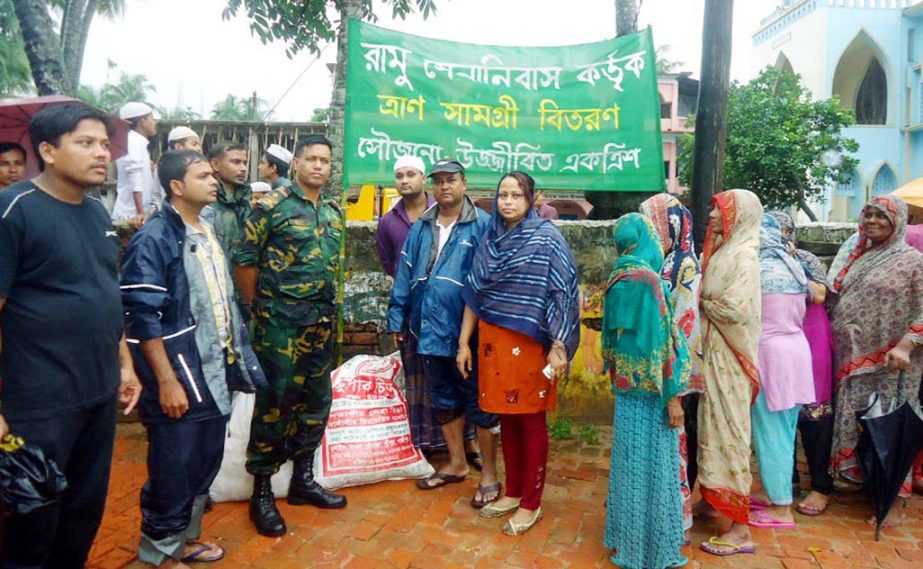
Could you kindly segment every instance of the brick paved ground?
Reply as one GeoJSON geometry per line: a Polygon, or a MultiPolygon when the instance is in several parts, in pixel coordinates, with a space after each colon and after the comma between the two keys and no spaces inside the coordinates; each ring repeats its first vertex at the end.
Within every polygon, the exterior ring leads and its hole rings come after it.
{"type": "MultiPolygon", "coordinates": [[[[573,441],[553,441],[544,503],[545,519],[523,537],[510,538],[498,531],[503,521],[480,519],[468,503],[478,480],[473,475],[464,483],[429,492],[416,491],[412,481],[389,482],[344,490],[350,505],[343,511],[321,511],[309,506],[293,507],[279,501],[290,531],[283,539],[257,536],[248,519],[246,503],[220,503],[205,517],[205,538],[218,540],[229,554],[217,567],[300,568],[473,568],[584,568],[611,567],[602,539],[611,429],[601,429],[600,445],[589,445],[573,441]]],[[[769,569],[923,568],[923,498],[914,497],[909,514],[913,521],[904,528],[886,531],[881,542],[874,542],[871,528],[863,522],[867,514],[862,495],[839,494],[825,516],[811,519],[797,514],[797,530],[752,529],[759,553],[718,559],[691,547],[684,552],[692,561],[687,567],[725,567],[769,569]]],[[[139,533],[138,492],[145,478],[145,435],[140,425],[120,424],[106,516],[91,557],[90,568],[144,567],[134,559],[139,533]]],[[[692,535],[695,546],[720,530],[717,526],[698,519],[692,535]]]]}

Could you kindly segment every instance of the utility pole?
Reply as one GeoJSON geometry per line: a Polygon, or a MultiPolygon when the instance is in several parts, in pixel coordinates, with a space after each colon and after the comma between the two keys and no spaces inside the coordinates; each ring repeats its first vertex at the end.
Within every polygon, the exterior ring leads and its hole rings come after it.
{"type": "Polygon", "coordinates": [[[701,75],[695,121],[695,138],[692,179],[691,185],[695,241],[697,250],[701,251],[705,237],[712,197],[723,189],[723,165],[727,131],[727,107],[731,56],[733,0],[705,0],[702,46],[701,75]]]}

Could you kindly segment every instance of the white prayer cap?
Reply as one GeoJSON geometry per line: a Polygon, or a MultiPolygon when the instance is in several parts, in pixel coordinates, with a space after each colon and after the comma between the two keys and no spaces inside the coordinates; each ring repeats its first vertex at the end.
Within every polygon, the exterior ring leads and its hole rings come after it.
{"type": "Polygon", "coordinates": [[[277,144],[272,144],[266,149],[266,153],[282,161],[286,164],[290,164],[293,158],[293,154],[285,148],[277,144]]]}
{"type": "Polygon", "coordinates": [[[145,116],[149,114],[153,114],[153,108],[146,104],[141,102],[128,102],[119,109],[119,118],[126,120],[145,116]]]}
{"type": "Polygon", "coordinates": [[[263,193],[271,191],[271,187],[269,183],[260,181],[250,183],[251,193],[263,193]]]}
{"type": "Polygon", "coordinates": [[[422,159],[416,156],[408,155],[399,157],[394,165],[394,170],[396,173],[399,169],[407,167],[412,167],[418,170],[422,173],[425,173],[425,165],[422,159]]]}
{"type": "Polygon", "coordinates": [[[191,128],[184,126],[177,126],[170,130],[167,139],[168,143],[194,137],[198,138],[198,134],[191,128]]]}

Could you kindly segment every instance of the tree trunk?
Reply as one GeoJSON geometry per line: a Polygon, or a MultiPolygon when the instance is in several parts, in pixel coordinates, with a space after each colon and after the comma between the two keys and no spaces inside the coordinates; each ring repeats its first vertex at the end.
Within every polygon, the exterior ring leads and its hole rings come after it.
{"type": "Polygon", "coordinates": [[[731,52],[733,0],[706,0],[704,13],[703,46],[701,65],[701,76],[695,125],[695,139],[691,185],[695,240],[698,251],[703,246],[711,204],[712,196],[723,190],[723,164],[727,130],[726,114],[728,95],[731,52]]]}
{"type": "MultiPolygon", "coordinates": [[[[619,192],[605,191],[592,191],[585,193],[585,198],[593,207],[590,217],[594,219],[611,219],[617,215],[622,204],[620,199],[619,192]]],[[[616,16],[616,37],[623,36],[637,31],[638,4],[637,0],[615,0],[616,16]]]]}
{"type": "Polygon", "coordinates": [[[55,32],[51,18],[44,3],[36,2],[32,0],[12,0],[14,10],[19,24],[26,53],[29,61],[38,95],[49,95],[64,92],[66,83],[62,52],[58,37],[55,32]]]}
{"type": "Polygon", "coordinates": [[[96,0],[68,0],[64,8],[59,36],[63,57],[65,76],[65,91],[72,94],[76,92],[79,86],[80,72],[82,65],[83,48],[86,40],[86,34],[84,28],[85,15],[90,14],[90,20],[95,10],[96,0]]]}
{"type": "Polygon", "coordinates": [[[332,145],[331,179],[326,189],[330,197],[338,197],[342,191],[343,171],[346,84],[346,77],[348,54],[347,50],[348,40],[348,23],[350,18],[359,18],[361,14],[361,8],[362,0],[343,0],[340,4],[340,22],[337,37],[337,53],[334,77],[334,84],[327,124],[327,135],[332,145]]]}
{"type": "Polygon", "coordinates": [[[637,0],[616,0],[616,36],[618,37],[632,33],[637,32],[638,6],[637,0]]]}

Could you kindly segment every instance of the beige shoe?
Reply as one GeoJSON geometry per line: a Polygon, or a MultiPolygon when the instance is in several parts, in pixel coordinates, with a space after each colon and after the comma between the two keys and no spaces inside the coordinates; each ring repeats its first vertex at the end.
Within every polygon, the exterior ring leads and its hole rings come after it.
{"type": "Polygon", "coordinates": [[[502,530],[504,534],[511,536],[523,535],[527,531],[530,529],[542,518],[543,514],[541,507],[539,507],[534,513],[532,518],[528,523],[522,524],[517,523],[511,518],[503,525],[502,530]]]}
{"type": "Polygon", "coordinates": [[[500,517],[506,514],[514,511],[519,508],[520,499],[516,499],[515,503],[509,506],[498,506],[496,502],[489,503],[480,509],[480,517],[493,518],[500,517]]]}

